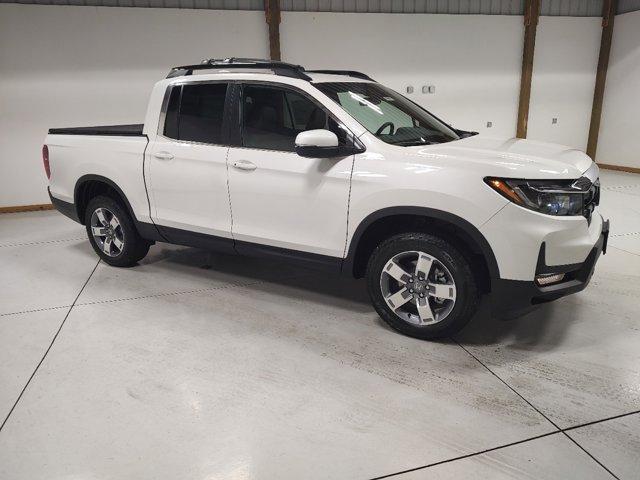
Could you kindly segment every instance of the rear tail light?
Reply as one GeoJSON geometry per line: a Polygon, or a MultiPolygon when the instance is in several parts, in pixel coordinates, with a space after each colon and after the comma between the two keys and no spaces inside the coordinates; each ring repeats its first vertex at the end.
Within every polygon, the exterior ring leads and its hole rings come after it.
{"type": "Polygon", "coordinates": [[[51,173],[50,168],[49,157],[49,153],[47,145],[43,145],[42,150],[42,157],[43,163],[47,178],[50,179],[51,173]]]}

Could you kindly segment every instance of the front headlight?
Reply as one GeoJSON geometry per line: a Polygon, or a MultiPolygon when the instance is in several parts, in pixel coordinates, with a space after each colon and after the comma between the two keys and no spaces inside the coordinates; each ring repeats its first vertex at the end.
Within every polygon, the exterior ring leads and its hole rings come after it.
{"type": "Polygon", "coordinates": [[[570,216],[583,215],[585,196],[587,192],[578,188],[575,180],[524,180],[487,177],[483,180],[494,190],[511,201],[525,208],[549,215],[570,216]]]}

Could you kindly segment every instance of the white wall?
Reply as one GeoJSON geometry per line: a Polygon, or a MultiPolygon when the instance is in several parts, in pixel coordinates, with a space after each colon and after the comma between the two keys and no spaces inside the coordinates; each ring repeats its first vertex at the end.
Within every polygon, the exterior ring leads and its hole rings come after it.
{"type": "Polygon", "coordinates": [[[611,53],[606,82],[600,132],[596,156],[597,162],[640,168],[640,11],[618,15],[615,19],[611,53]]]}
{"type": "Polygon", "coordinates": [[[586,150],[595,82],[601,33],[601,19],[589,17],[541,17],[537,30],[533,70],[527,138],[552,142],[570,146],[582,150],[586,150]],[[556,124],[551,123],[554,117],[558,119],[556,124]]]}
{"type": "Polygon", "coordinates": [[[0,206],[49,203],[40,151],[47,129],[53,127],[143,122],[149,94],[154,83],[165,77],[171,66],[192,62],[198,63],[202,58],[220,56],[268,57],[266,25],[263,12],[51,6],[0,4],[0,206]]]}
{"type": "Polygon", "coordinates": [[[414,93],[407,96],[458,128],[474,130],[493,135],[510,137],[515,135],[522,51],[523,25],[522,16],[464,15],[364,14],[282,12],[281,45],[283,59],[312,68],[339,68],[361,70],[376,79],[403,93],[405,85],[414,85],[414,93]],[[421,94],[421,85],[436,85],[436,94],[421,94]],[[487,121],[493,122],[493,128],[486,128],[487,121]]]}

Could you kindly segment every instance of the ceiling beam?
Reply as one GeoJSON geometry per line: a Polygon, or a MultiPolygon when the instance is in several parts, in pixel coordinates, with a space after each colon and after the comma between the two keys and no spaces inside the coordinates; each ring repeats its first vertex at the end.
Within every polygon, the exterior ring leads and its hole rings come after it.
{"type": "Polygon", "coordinates": [[[599,134],[605,86],[610,54],[615,16],[617,4],[617,0],[604,0],[603,8],[602,29],[600,48],[596,76],[588,140],[586,153],[595,161],[599,134]]]}
{"type": "Polygon", "coordinates": [[[540,0],[526,0],[524,20],[525,29],[524,34],[524,40],[520,89],[518,108],[517,125],[517,131],[516,136],[519,138],[526,138],[527,131],[532,79],[536,34],[540,11],[540,0]]]}
{"type": "Polygon", "coordinates": [[[269,33],[269,38],[270,60],[281,60],[280,41],[280,34],[279,27],[281,19],[279,0],[265,0],[264,4],[265,6],[265,15],[269,33]]]}

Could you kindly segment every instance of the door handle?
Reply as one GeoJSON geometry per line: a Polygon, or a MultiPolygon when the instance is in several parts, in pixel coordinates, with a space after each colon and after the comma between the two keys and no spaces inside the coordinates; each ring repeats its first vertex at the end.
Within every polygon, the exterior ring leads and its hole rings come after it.
{"type": "Polygon", "coordinates": [[[235,161],[232,165],[234,168],[242,170],[251,171],[256,170],[257,166],[251,162],[246,160],[238,160],[240,161],[235,161]]]}
{"type": "Polygon", "coordinates": [[[174,155],[170,153],[165,151],[161,151],[153,154],[154,157],[161,160],[170,160],[174,158],[174,155]]]}

